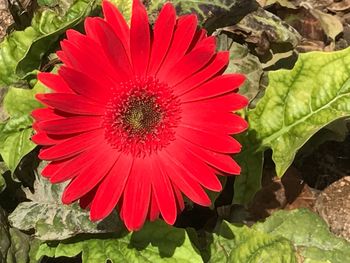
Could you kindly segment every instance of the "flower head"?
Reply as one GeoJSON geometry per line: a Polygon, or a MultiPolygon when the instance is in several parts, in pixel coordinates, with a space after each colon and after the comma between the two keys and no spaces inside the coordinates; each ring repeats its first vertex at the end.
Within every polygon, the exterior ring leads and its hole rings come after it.
{"type": "Polygon", "coordinates": [[[148,217],[152,221],[160,216],[169,224],[174,224],[178,212],[184,208],[183,194],[197,204],[208,206],[211,202],[203,188],[219,192],[222,187],[216,174],[240,174],[240,168],[229,155],[240,151],[241,145],[230,136],[246,129],[247,123],[232,112],[247,106],[247,99],[234,91],[244,82],[244,76],[237,74],[222,75],[229,61],[229,52],[216,52],[215,38],[207,35],[203,29],[197,29],[196,15],[186,15],[177,18],[174,7],[169,3],[164,5],[155,23],[154,28],[150,29],[146,10],[139,0],[134,0],[130,28],[116,7],[107,1],[103,2],[104,18],[88,18],[85,22],[85,35],[73,30],[67,30],[67,39],[61,42],[61,51],[56,52],[63,63],[57,74],[40,73],[38,79],[51,89],[52,93],[38,95],[37,99],[48,107],[33,111],[35,134],[32,140],[42,146],[39,157],[50,162],[41,173],[53,183],[71,180],[62,197],[63,203],[69,204],[79,199],[81,206],[89,208],[92,221],[105,218],[115,207],[119,208],[121,216],[129,230],[140,229],[148,217]]]}

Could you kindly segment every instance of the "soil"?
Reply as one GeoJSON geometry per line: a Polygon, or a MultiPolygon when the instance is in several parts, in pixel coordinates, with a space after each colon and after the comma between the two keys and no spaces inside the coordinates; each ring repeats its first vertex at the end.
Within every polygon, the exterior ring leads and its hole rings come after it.
{"type": "Polygon", "coordinates": [[[9,11],[8,7],[8,3],[7,0],[0,0],[0,42],[5,37],[8,27],[14,22],[11,14],[9,11]]]}

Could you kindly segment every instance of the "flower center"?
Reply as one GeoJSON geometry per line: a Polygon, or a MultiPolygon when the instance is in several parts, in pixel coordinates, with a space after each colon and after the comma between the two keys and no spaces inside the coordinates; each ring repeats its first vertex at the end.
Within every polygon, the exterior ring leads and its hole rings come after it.
{"type": "Polygon", "coordinates": [[[140,157],[151,154],[163,148],[174,140],[175,128],[180,118],[180,114],[179,101],[173,94],[169,86],[151,77],[141,79],[137,78],[134,80],[118,84],[118,89],[114,89],[111,97],[106,107],[106,112],[102,122],[105,129],[105,137],[111,146],[127,154],[131,154],[137,157],[140,157]]]}
{"type": "Polygon", "coordinates": [[[124,128],[131,134],[139,135],[148,133],[152,131],[160,121],[162,117],[162,113],[156,102],[154,97],[148,97],[147,95],[143,98],[135,98],[129,103],[129,107],[125,108],[125,112],[122,113],[121,116],[124,128]]]}

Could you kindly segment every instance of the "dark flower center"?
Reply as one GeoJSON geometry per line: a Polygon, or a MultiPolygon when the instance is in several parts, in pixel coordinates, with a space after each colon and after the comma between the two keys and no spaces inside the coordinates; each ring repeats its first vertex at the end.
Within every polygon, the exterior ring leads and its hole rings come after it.
{"type": "Polygon", "coordinates": [[[149,97],[145,96],[144,98],[140,97],[132,99],[129,103],[129,106],[126,108],[124,113],[121,113],[121,117],[124,127],[130,134],[139,135],[148,133],[152,131],[162,118],[162,114],[161,110],[157,105],[154,97],[149,97]]]}
{"type": "Polygon", "coordinates": [[[114,89],[111,98],[106,107],[106,112],[103,121],[103,125],[105,129],[105,136],[108,142],[115,148],[125,153],[134,155],[138,157],[148,155],[163,148],[175,139],[175,131],[180,118],[180,105],[179,101],[173,94],[171,88],[167,85],[158,81],[151,77],[143,79],[137,79],[124,83],[120,83],[118,88],[114,89]]]}

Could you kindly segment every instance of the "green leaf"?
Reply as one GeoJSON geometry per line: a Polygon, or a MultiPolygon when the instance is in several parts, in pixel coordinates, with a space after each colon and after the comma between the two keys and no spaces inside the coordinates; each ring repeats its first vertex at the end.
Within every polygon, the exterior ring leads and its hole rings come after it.
{"type": "Polygon", "coordinates": [[[119,10],[123,15],[125,19],[129,24],[130,22],[132,10],[132,0],[110,0],[110,2],[114,4],[119,10]]]}
{"type": "Polygon", "coordinates": [[[43,107],[34,97],[36,93],[45,93],[45,87],[39,83],[32,89],[10,88],[4,99],[3,103],[4,109],[10,117],[8,120],[0,123],[0,153],[3,160],[10,170],[14,172],[21,159],[32,150],[35,148],[35,144],[29,139],[32,135],[32,119],[30,114],[33,109],[43,107]]]}
{"type": "Polygon", "coordinates": [[[252,200],[261,187],[262,171],[263,169],[264,155],[262,151],[256,151],[253,146],[256,145],[256,141],[252,134],[246,133],[240,135],[236,137],[242,145],[242,150],[239,154],[235,155],[235,159],[241,167],[241,172],[239,176],[235,177],[234,188],[234,196],[233,203],[238,204],[248,205],[252,200]]]}
{"type": "Polygon", "coordinates": [[[230,51],[230,61],[225,73],[240,73],[245,75],[247,79],[243,85],[239,88],[239,93],[247,97],[250,101],[255,98],[259,91],[260,84],[260,80],[263,73],[262,66],[258,58],[250,53],[248,47],[235,42],[224,33],[217,35],[218,50],[226,50],[230,51]]]}
{"type": "Polygon", "coordinates": [[[237,226],[224,221],[217,229],[215,234],[211,237],[212,239],[208,250],[206,251],[209,262],[221,262],[219,263],[228,262],[239,262],[243,263],[248,262],[252,263],[265,262],[278,263],[282,262],[291,263],[296,263],[295,251],[291,243],[286,239],[282,237],[277,237],[263,233],[264,232],[257,231],[246,226],[237,226]]]}
{"type": "Polygon", "coordinates": [[[317,215],[306,209],[301,209],[290,211],[281,210],[267,218],[265,222],[257,223],[250,228],[246,226],[239,226],[225,222],[220,224],[213,235],[207,234],[205,243],[202,252],[206,261],[213,262],[268,262],[277,263],[284,262],[291,263],[297,262],[297,259],[303,258],[302,262],[315,263],[333,263],[350,262],[350,244],[343,239],[336,237],[330,232],[326,223],[317,215]]]}
{"type": "Polygon", "coordinates": [[[38,5],[41,7],[50,7],[50,9],[53,9],[59,11],[60,14],[64,15],[74,3],[77,0],[37,0],[38,5]]]}
{"type": "Polygon", "coordinates": [[[41,60],[44,55],[58,39],[60,35],[64,33],[66,29],[73,27],[82,21],[84,17],[90,14],[94,1],[84,0],[77,0],[67,12],[64,16],[60,16],[55,12],[49,9],[45,9],[41,12],[36,13],[33,19],[31,26],[22,31],[18,31],[11,34],[0,44],[0,86],[7,86],[16,83],[21,82],[21,78],[25,76],[29,72],[40,67],[41,60]]]}
{"type": "Polygon", "coordinates": [[[0,161],[0,194],[6,187],[6,182],[3,176],[3,175],[8,169],[8,168],[4,162],[0,161]]]}
{"type": "Polygon", "coordinates": [[[14,228],[10,228],[7,223],[5,211],[0,207],[0,262],[13,263],[24,263],[28,262],[29,258],[30,244],[31,238],[27,235],[14,228]]]}
{"type": "Polygon", "coordinates": [[[344,240],[333,235],[329,230],[329,228],[325,222],[317,215],[306,209],[297,209],[299,210],[287,211],[281,210],[268,217],[264,223],[258,223],[253,226],[253,229],[267,233],[274,236],[281,236],[291,241],[305,260],[304,262],[328,262],[337,263],[350,262],[350,244],[344,240]]]}
{"type": "Polygon", "coordinates": [[[245,41],[256,45],[256,51],[259,55],[263,54],[271,48],[275,54],[285,50],[288,44],[292,48],[296,47],[299,43],[301,39],[300,35],[294,28],[290,26],[282,20],[277,16],[267,11],[262,8],[258,8],[258,9],[248,14],[241,20],[236,24],[230,27],[226,27],[225,30],[234,32],[244,36],[246,36],[245,41]]]}
{"type": "Polygon", "coordinates": [[[58,40],[59,36],[63,34],[68,29],[77,25],[87,16],[91,13],[95,1],[83,0],[78,0],[64,15],[59,17],[57,13],[50,9],[46,9],[42,12],[33,17],[32,27],[40,36],[34,39],[24,55],[18,63],[16,67],[16,74],[21,77],[23,77],[29,72],[39,67],[43,56],[49,50],[50,46],[58,40]]]}
{"type": "MultiPolygon", "coordinates": [[[[10,224],[19,229],[27,231],[31,229],[35,229],[35,236],[42,240],[60,240],[68,238],[81,233],[98,233],[115,232],[121,229],[124,229],[123,225],[115,213],[98,223],[92,222],[89,218],[89,212],[80,208],[78,204],[66,205],[62,204],[61,200],[61,196],[66,184],[52,184],[46,179],[39,175],[34,183],[34,193],[32,193],[27,188],[24,191],[29,202],[23,202],[19,204],[9,217],[10,224]]],[[[45,166],[44,161],[40,166],[40,170],[45,166]]]]}
{"type": "Polygon", "coordinates": [[[202,262],[201,256],[193,246],[190,241],[188,234],[185,229],[180,229],[170,226],[160,220],[152,223],[146,223],[144,227],[139,232],[128,233],[108,238],[98,238],[98,236],[81,240],[72,240],[64,242],[60,242],[57,246],[50,246],[50,244],[42,244],[39,249],[36,258],[37,261],[45,255],[52,257],[68,256],[69,257],[74,256],[82,252],[82,258],[84,263],[96,262],[103,263],[109,260],[113,263],[120,262],[150,262],[154,263],[161,262],[171,262],[191,263],[202,262]]]}
{"type": "Polygon", "coordinates": [[[282,176],[293,161],[297,151],[319,130],[334,120],[350,115],[350,72],[349,68],[350,58],[350,48],[341,51],[328,53],[322,52],[312,52],[305,54],[301,54],[295,66],[292,70],[281,70],[269,73],[269,84],[266,90],[265,96],[258,102],[256,108],[248,113],[248,117],[251,131],[256,133],[261,151],[268,147],[272,149],[273,153],[272,157],[276,165],[276,171],[278,176],[282,176]]]}
{"type": "Polygon", "coordinates": [[[159,10],[160,10],[163,5],[167,2],[172,2],[178,11],[178,14],[194,13],[198,15],[199,19],[202,21],[209,17],[210,12],[208,12],[210,8],[217,8],[222,9],[228,11],[233,3],[228,4],[226,0],[169,0],[171,1],[165,0],[152,0],[148,8],[149,13],[154,13],[159,10]]]}

